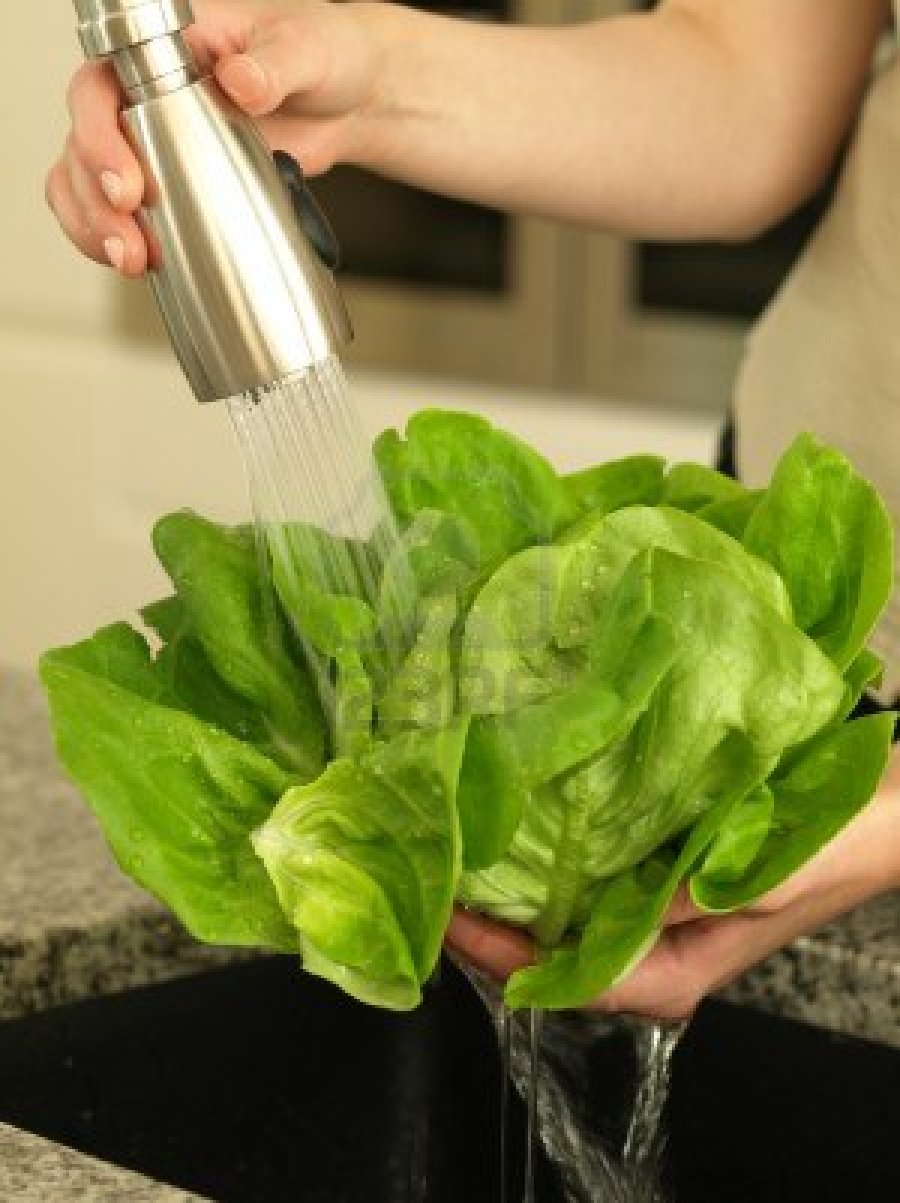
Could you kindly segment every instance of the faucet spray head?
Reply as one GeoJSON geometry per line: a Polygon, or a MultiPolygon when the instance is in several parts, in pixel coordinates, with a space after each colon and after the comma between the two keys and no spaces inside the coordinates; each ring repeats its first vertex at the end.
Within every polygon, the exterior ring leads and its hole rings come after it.
{"type": "Polygon", "coordinates": [[[285,155],[276,163],[254,124],[224,96],[213,78],[202,79],[182,33],[194,20],[189,0],[74,0],[82,45],[89,58],[110,58],[129,99],[122,121],[147,180],[140,220],[149,246],[149,278],[174,349],[199,401],[220,400],[271,387],[337,354],[352,337],[349,319],[333,276],[334,240],[298,169],[286,170],[285,155]]]}

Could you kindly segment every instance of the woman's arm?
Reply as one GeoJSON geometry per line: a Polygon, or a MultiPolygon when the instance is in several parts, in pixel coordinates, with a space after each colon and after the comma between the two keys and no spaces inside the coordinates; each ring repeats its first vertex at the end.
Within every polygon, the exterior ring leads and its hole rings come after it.
{"type": "MultiPolygon", "coordinates": [[[[358,163],[392,177],[503,208],[590,223],[638,236],[658,238],[741,238],[766,227],[810,193],[825,173],[858,107],[877,38],[889,12],[888,0],[670,0],[651,13],[608,18],[577,26],[527,28],[467,22],[382,3],[331,4],[316,0],[261,5],[244,0],[196,0],[197,24],[188,32],[197,55],[237,103],[258,117],[270,144],[292,150],[313,174],[339,162],[358,163]]],[[[62,156],[48,177],[47,197],[65,231],[82,252],[135,276],[146,268],[146,247],[134,217],[144,190],[139,167],[117,123],[122,98],[108,64],[90,63],[77,72],[69,91],[72,131],[62,156]]]]}
{"type": "Polygon", "coordinates": [[[741,238],[764,228],[811,194],[826,173],[858,107],[877,42],[890,10],[883,0],[670,0],[654,11],[559,28],[487,27],[379,5],[368,6],[383,58],[373,96],[349,149],[351,157],[389,175],[494,205],[599,225],[646,238],[741,238]]]}

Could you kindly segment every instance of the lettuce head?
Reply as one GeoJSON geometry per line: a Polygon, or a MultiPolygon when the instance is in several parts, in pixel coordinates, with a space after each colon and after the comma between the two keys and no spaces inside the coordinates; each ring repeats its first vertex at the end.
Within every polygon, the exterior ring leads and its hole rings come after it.
{"type": "Polygon", "coordinates": [[[682,882],[700,908],[719,913],[747,905],[786,879],[849,822],[873,794],[888,759],[894,716],[848,717],[881,668],[865,642],[893,587],[891,523],[876,492],[840,453],[802,435],[784,455],[767,490],[750,491],[705,467],[639,455],[562,477],[534,450],[475,415],[425,410],[378,440],[374,450],[402,536],[370,600],[321,592],[304,565],[334,537],[301,526],[280,529],[262,561],[252,529],[224,527],[186,511],[163,518],[154,531],[154,547],[173,584],[173,594],[142,612],[152,640],[122,622],[82,643],[46,653],[41,664],[59,756],[97,816],[121,868],[166,903],[199,940],[296,953],[306,968],[366,1003],[412,1009],[435,966],[454,901],[531,931],[543,955],[506,986],[509,1005],[564,1009],[584,1004],[625,975],[655,943],[666,909],[682,882]],[[388,660],[378,651],[403,580],[414,580],[399,655],[388,660]]]}

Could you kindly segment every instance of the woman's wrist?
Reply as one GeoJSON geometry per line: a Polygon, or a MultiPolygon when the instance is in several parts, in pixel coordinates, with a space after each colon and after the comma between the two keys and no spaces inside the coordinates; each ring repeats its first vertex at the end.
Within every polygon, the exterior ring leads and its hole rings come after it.
{"type": "Polygon", "coordinates": [[[900,745],[895,745],[885,774],[877,792],[862,812],[836,842],[838,846],[846,845],[840,858],[841,867],[846,871],[846,884],[853,893],[852,906],[900,887],[900,745]]]}
{"type": "Polygon", "coordinates": [[[889,764],[874,805],[883,807],[884,837],[884,890],[900,889],[900,742],[894,745],[889,764]]]}
{"type": "Polygon", "coordinates": [[[340,161],[378,171],[386,170],[390,162],[389,146],[396,140],[398,126],[403,119],[404,105],[398,93],[398,72],[396,65],[405,45],[409,44],[408,27],[417,15],[398,5],[362,0],[347,5],[346,12],[357,24],[371,62],[371,82],[354,113],[348,118],[339,155],[340,161]]]}

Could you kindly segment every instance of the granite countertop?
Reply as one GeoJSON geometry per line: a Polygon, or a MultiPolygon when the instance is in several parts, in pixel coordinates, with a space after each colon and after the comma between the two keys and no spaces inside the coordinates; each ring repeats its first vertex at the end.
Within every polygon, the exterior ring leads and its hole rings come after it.
{"type": "Polygon", "coordinates": [[[109,853],[99,829],[74,787],[64,779],[55,759],[43,695],[32,676],[0,670],[0,948],[0,1021],[88,997],[169,979],[233,960],[236,952],[198,945],[166,912],[120,872],[109,853]]]}
{"type": "MultiPolygon", "coordinates": [[[[229,962],[247,953],[200,946],[152,899],[126,879],[115,866],[97,826],[75,789],[63,778],[53,753],[43,696],[30,674],[3,672],[0,683],[0,1021],[81,999],[175,978],[229,962]]],[[[877,900],[773,956],[726,991],[725,998],[900,1048],[900,892],[877,900]]],[[[0,1198],[46,1203],[75,1197],[100,1203],[115,1199],[166,1203],[197,1198],[102,1165],[69,1151],[0,1125],[0,1198]],[[23,1184],[26,1176],[33,1182],[32,1195],[23,1184]]]]}
{"type": "Polygon", "coordinates": [[[86,1203],[207,1203],[201,1197],[156,1182],[123,1169],[98,1161],[0,1123],[0,1198],[18,1203],[73,1203],[76,1199],[86,1203]]]}

